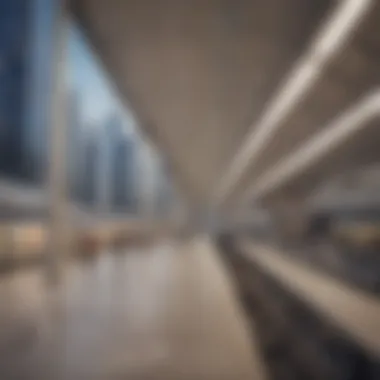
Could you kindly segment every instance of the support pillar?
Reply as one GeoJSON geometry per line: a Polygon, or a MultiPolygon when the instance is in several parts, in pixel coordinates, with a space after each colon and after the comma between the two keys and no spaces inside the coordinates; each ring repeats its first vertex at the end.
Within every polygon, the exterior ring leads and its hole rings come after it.
{"type": "Polygon", "coordinates": [[[97,212],[102,216],[109,214],[112,210],[111,209],[111,194],[113,183],[111,183],[111,149],[110,145],[108,141],[110,131],[106,129],[102,131],[104,135],[100,141],[98,142],[99,154],[100,157],[99,166],[97,170],[96,180],[95,199],[97,212]]]}
{"type": "Polygon", "coordinates": [[[48,188],[49,194],[49,207],[50,227],[49,244],[47,252],[47,277],[50,282],[57,283],[60,277],[59,276],[63,258],[68,254],[70,248],[69,219],[68,187],[67,174],[67,128],[66,85],[65,76],[67,65],[66,66],[67,44],[67,12],[65,0],[58,0],[53,32],[54,36],[53,77],[52,83],[51,120],[49,159],[48,188]]]}

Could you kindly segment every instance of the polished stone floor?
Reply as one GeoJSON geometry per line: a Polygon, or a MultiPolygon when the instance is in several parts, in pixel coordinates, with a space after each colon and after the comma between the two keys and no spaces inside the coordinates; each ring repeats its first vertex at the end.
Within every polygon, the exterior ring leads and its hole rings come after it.
{"type": "Polygon", "coordinates": [[[206,240],[199,239],[185,243],[164,242],[154,247],[130,249],[120,254],[105,253],[92,261],[68,264],[64,272],[61,286],[57,289],[47,288],[41,268],[30,269],[2,276],[0,284],[0,379],[144,379],[197,379],[240,380],[264,378],[263,370],[250,333],[235,298],[234,291],[216,253],[206,240]]]}

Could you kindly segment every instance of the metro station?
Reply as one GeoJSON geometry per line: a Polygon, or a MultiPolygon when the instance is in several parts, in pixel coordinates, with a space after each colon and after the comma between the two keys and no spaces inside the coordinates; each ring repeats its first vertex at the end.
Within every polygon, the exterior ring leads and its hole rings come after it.
{"type": "Polygon", "coordinates": [[[249,380],[380,380],[380,72],[380,2],[371,0],[0,0],[0,303],[0,380],[21,380],[114,380],[249,380]]]}

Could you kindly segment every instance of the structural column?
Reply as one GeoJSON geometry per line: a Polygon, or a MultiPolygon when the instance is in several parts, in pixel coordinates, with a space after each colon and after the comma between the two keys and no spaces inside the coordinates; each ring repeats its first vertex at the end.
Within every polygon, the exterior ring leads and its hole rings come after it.
{"type": "Polygon", "coordinates": [[[96,208],[100,215],[106,215],[111,212],[111,194],[113,183],[111,183],[112,176],[111,175],[111,147],[109,141],[109,137],[108,135],[110,132],[107,128],[102,131],[103,135],[101,139],[98,141],[99,155],[99,166],[97,171],[96,180],[95,199],[96,197],[96,208]]]}
{"type": "Polygon", "coordinates": [[[50,241],[47,253],[47,275],[49,280],[56,283],[59,279],[61,263],[64,258],[68,253],[70,248],[69,219],[70,215],[69,212],[67,170],[67,129],[66,84],[65,77],[67,65],[66,66],[67,44],[67,4],[65,0],[56,0],[56,14],[54,24],[54,45],[52,90],[51,109],[51,125],[50,134],[49,157],[48,191],[49,191],[50,241]]]}

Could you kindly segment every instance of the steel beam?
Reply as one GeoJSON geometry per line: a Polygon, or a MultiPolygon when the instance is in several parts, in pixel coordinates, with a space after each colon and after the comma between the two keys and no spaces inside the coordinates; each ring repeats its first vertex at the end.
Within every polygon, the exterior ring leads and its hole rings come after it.
{"type": "Polygon", "coordinates": [[[371,0],[345,0],[340,3],[315,37],[307,51],[301,56],[268,106],[257,125],[252,125],[248,134],[232,161],[226,173],[221,180],[215,194],[215,201],[219,204],[226,200],[249,168],[253,166],[260,154],[266,147],[278,129],[284,126],[283,122],[294,109],[305,95],[316,83],[325,67],[337,54],[344,46],[364,16],[368,13],[375,1],[371,0]]]}
{"type": "Polygon", "coordinates": [[[256,182],[244,193],[241,199],[241,203],[255,201],[260,201],[270,194],[280,190],[284,186],[309,171],[314,167],[320,164],[321,160],[345,145],[349,139],[353,139],[366,130],[378,127],[372,122],[380,116],[380,90],[377,91],[367,96],[358,103],[331,122],[328,126],[321,128],[321,132],[317,133],[312,137],[298,149],[284,158],[280,163],[260,176],[256,182]]]}

